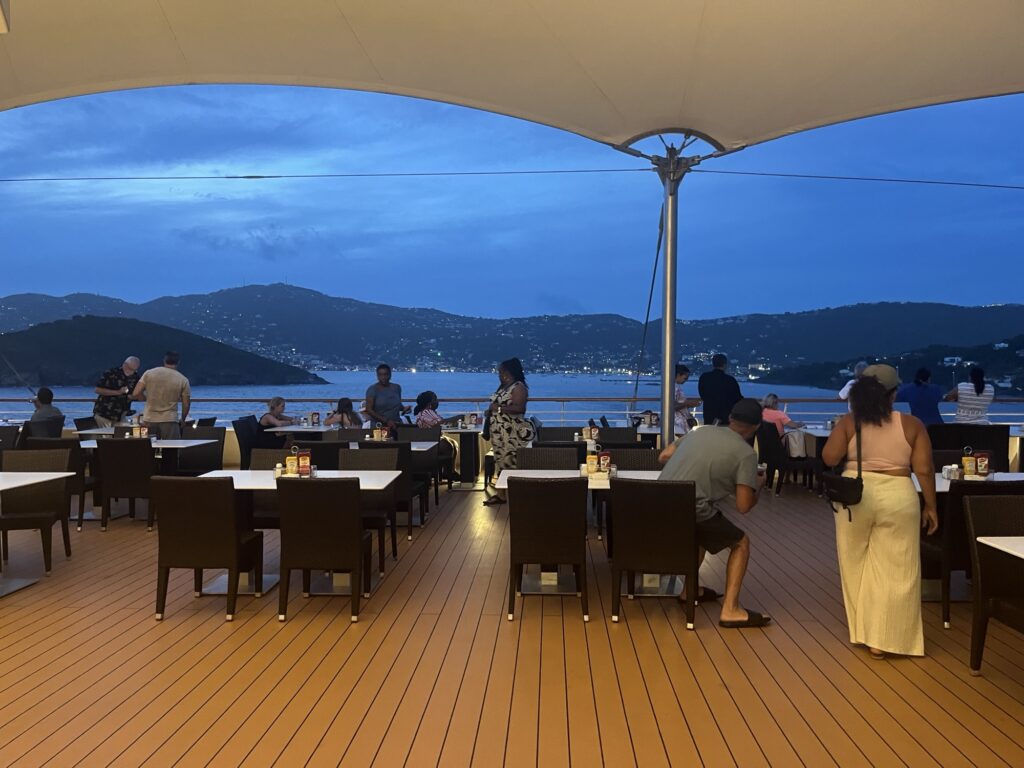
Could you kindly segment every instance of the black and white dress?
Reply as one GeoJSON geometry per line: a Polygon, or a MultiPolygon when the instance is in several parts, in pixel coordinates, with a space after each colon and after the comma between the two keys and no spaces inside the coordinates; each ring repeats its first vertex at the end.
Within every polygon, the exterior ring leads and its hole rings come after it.
{"type": "Polygon", "coordinates": [[[534,440],[535,434],[533,425],[524,414],[509,414],[503,409],[511,403],[511,395],[516,387],[528,388],[525,382],[516,381],[508,387],[497,390],[491,397],[492,403],[496,403],[503,408],[502,413],[492,412],[490,416],[490,436],[494,457],[496,470],[516,468],[516,453],[519,447],[524,447],[534,440]]]}

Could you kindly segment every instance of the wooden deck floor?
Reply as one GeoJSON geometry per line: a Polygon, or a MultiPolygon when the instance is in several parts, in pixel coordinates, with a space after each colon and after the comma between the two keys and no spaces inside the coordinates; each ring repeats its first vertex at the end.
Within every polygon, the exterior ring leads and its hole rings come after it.
{"type": "MultiPolygon", "coordinates": [[[[696,632],[687,632],[676,600],[648,599],[626,602],[623,623],[609,622],[609,577],[603,543],[590,538],[591,622],[584,625],[576,598],[536,597],[521,602],[514,622],[506,621],[507,507],[483,508],[480,493],[443,493],[441,509],[401,552],[353,625],[346,598],[301,598],[294,585],[288,623],[277,622],[277,590],[260,599],[242,598],[234,623],[225,623],[223,597],[193,598],[189,573],[174,572],[165,621],[154,621],[156,533],[124,518],[103,534],[94,523],[73,537],[74,558],[56,554],[53,576],[0,601],[0,762],[4,765],[192,765],[625,766],[1024,765],[1024,643],[1021,636],[995,624],[990,633],[983,678],[968,676],[969,604],[954,605],[954,629],[942,630],[936,604],[925,604],[927,657],[878,662],[848,644],[834,551],[832,515],[819,500],[795,489],[779,499],[766,498],[742,524],[752,536],[752,560],[743,602],[771,613],[776,622],[765,630],[721,630],[715,605],[699,609],[696,632]]],[[[15,533],[10,571],[39,569],[38,538],[15,533]]],[[[710,557],[701,574],[711,586],[722,587],[724,561],[710,557]]],[[[268,567],[276,570],[276,534],[267,533],[268,567]]]]}

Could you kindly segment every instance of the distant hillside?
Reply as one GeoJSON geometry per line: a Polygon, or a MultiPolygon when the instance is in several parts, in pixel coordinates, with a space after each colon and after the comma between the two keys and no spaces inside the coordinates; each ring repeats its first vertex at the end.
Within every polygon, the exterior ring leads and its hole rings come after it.
{"type": "Polygon", "coordinates": [[[912,381],[916,371],[921,367],[928,368],[932,373],[932,381],[943,387],[951,387],[957,382],[965,381],[970,364],[980,365],[985,371],[987,379],[1010,386],[997,386],[997,396],[1019,397],[1024,395],[1024,334],[997,343],[971,347],[936,345],[900,355],[886,357],[882,356],[864,355],[842,362],[818,363],[776,370],[760,378],[760,383],[778,383],[838,389],[849,380],[849,375],[839,371],[853,366],[855,359],[886,363],[898,367],[903,381],[912,381]],[[952,358],[960,358],[960,363],[946,365],[944,361],[952,362],[952,358]]]}
{"type": "MultiPolygon", "coordinates": [[[[273,385],[326,383],[323,379],[304,370],[261,357],[191,333],[151,323],[128,319],[87,316],[41,324],[26,330],[0,335],[0,351],[30,385],[93,386],[103,371],[119,363],[131,353],[141,358],[143,369],[160,365],[165,351],[176,350],[182,355],[180,369],[193,385],[239,385],[258,384],[273,385]]],[[[17,386],[21,383],[6,364],[0,367],[0,386],[17,386]]]]}
{"type": "MultiPolygon", "coordinates": [[[[529,370],[633,368],[644,329],[640,322],[614,314],[539,316],[497,320],[457,315],[426,308],[402,308],[335,297],[295,286],[276,284],[222,290],[207,294],[160,298],[140,305],[83,293],[58,298],[26,293],[0,299],[0,331],[22,329],[34,324],[86,313],[137,318],[189,331],[268,357],[308,367],[370,366],[382,359],[399,366],[448,367],[467,370],[487,368],[507,356],[520,356],[529,370]]],[[[895,354],[936,344],[970,347],[1024,333],[1024,305],[967,307],[930,303],[875,303],[792,313],[750,315],[677,323],[679,357],[706,361],[708,353],[720,350],[739,363],[766,363],[775,368],[854,357],[869,349],[874,355],[895,354]]],[[[648,368],[657,364],[661,322],[653,321],[648,331],[645,359],[648,368]]]]}

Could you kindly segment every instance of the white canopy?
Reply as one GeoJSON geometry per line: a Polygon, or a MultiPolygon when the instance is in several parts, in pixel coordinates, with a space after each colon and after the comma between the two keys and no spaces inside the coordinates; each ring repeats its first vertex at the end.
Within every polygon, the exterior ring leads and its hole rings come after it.
{"type": "Polygon", "coordinates": [[[705,137],[718,148],[735,149],[817,126],[900,109],[1024,90],[1024,1],[1004,0],[641,0],[633,3],[591,0],[1,0],[9,32],[0,18],[0,110],[85,93],[160,85],[200,83],[264,83],[323,86],[410,95],[484,109],[547,124],[619,147],[657,132],[687,132],[705,137]]]}

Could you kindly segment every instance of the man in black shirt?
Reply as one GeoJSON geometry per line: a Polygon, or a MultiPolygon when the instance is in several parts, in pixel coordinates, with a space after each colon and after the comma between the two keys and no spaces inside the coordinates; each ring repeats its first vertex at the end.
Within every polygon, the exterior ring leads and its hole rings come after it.
{"type": "Polygon", "coordinates": [[[718,353],[712,357],[713,370],[702,374],[698,383],[698,389],[699,395],[703,402],[703,412],[705,425],[717,424],[723,426],[728,426],[730,413],[734,405],[742,399],[740,389],[737,380],[726,372],[728,361],[726,355],[718,353]]]}
{"type": "Polygon", "coordinates": [[[139,379],[138,370],[141,362],[138,357],[130,356],[120,366],[107,370],[97,383],[95,390],[98,396],[94,408],[94,416],[99,427],[110,427],[119,422],[129,410],[131,395],[139,379]]]}

